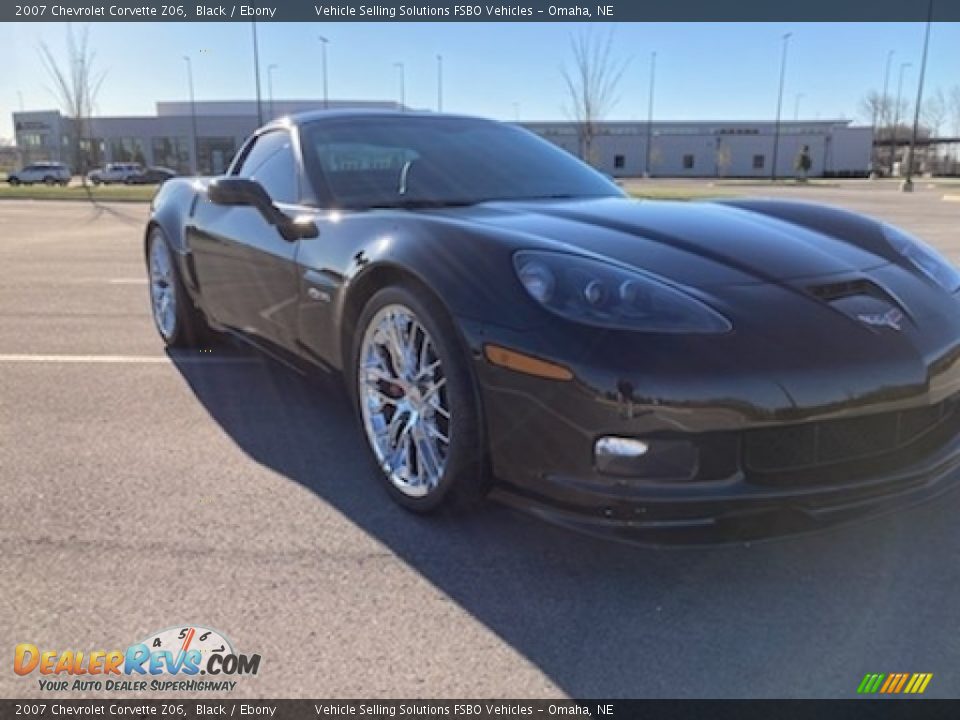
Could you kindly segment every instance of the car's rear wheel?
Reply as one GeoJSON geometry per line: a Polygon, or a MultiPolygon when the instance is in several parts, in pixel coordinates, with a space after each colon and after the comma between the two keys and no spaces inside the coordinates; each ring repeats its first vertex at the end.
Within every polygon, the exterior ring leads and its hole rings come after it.
{"type": "Polygon", "coordinates": [[[56,184],[57,180],[52,176],[47,176],[43,178],[43,183],[48,186],[52,186],[56,184]]]}
{"type": "Polygon", "coordinates": [[[208,338],[209,328],[200,310],[195,307],[184,286],[171,250],[162,230],[157,226],[151,230],[148,240],[148,271],[152,314],[158,331],[165,343],[172,347],[193,347],[201,344],[208,338]]]}
{"type": "Polygon", "coordinates": [[[447,505],[473,505],[484,497],[487,487],[481,413],[474,381],[451,322],[432,299],[402,287],[390,287],[375,293],[361,313],[354,341],[353,364],[353,388],[361,423],[373,457],[392,497],[407,509],[427,513],[447,505]]]}

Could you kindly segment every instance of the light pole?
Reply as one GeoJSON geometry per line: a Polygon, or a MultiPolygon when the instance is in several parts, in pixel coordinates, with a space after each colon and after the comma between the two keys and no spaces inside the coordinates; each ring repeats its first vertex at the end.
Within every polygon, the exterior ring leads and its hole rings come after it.
{"type": "Polygon", "coordinates": [[[400,101],[401,111],[405,111],[406,108],[405,103],[405,67],[403,62],[396,62],[392,65],[399,70],[400,88],[400,101]]]}
{"type": "Polygon", "coordinates": [[[889,81],[892,59],[895,54],[895,50],[890,50],[887,54],[885,65],[883,88],[883,92],[880,99],[879,108],[875,108],[873,122],[875,129],[878,121],[878,110],[879,112],[879,122],[882,123],[886,120],[889,113],[889,106],[887,97],[888,93],[889,81]]]}
{"type": "Polygon", "coordinates": [[[19,108],[20,112],[24,112],[24,104],[23,95],[22,91],[18,90],[17,93],[19,104],[19,108]]]}
{"type": "Polygon", "coordinates": [[[514,102],[512,103],[514,114],[514,121],[519,123],[520,117],[520,106],[519,102],[514,102]]]}
{"type": "Polygon", "coordinates": [[[191,110],[191,119],[193,155],[192,170],[195,175],[199,174],[198,168],[199,160],[196,107],[195,100],[191,58],[185,55],[183,58],[186,63],[188,79],[189,95],[191,110]]]}
{"type": "Polygon", "coordinates": [[[793,33],[787,33],[783,35],[783,44],[781,64],[780,79],[776,117],[771,168],[771,180],[775,182],[777,175],[777,165],[779,144],[781,117],[787,55],[789,40],[793,33]]]}
{"type": "Polygon", "coordinates": [[[795,96],[794,119],[795,123],[799,118],[799,111],[800,103],[801,99],[805,97],[805,93],[797,93],[795,96]]]}
{"type": "Polygon", "coordinates": [[[436,54],[437,66],[437,106],[438,112],[443,112],[443,58],[441,54],[436,54]]]}
{"type": "Polygon", "coordinates": [[[270,120],[273,120],[275,116],[274,111],[273,86],[273,71],[278,68],[278,64],[269,64],[267,69],[268,75],[268,112],[270,120]]]}
{"type": "Polygon", "coordinates": [[[256,22],[252,22],[252,31],[255,75],[258,127],[263,124],[260,74],[259,63],[259,55],[257,33],[257,26],[256,22]]]}
{"type": "Polygon", "coordinates": [[[329,105],[328,90],[327,57],[327,47],[329,40],[324,36],[317,36],[322,45],[322,69],[323,91],[323,103],[324,109],[328,109],[329,105]]]}
{"type": "Polygon", "coordinates": [[[900,64],[898,87],[893,126],[891,130],[891,148],[889,160],[889,171],[892,176],[896,152],[896,148],[898,137],[898,129],[900,116],[900,112],[904,71],[908,68],[912,66],[912,63],[906,62],[900,64]]]}
{"type": "Polygon", "coordinates": [[[647,126],[646,131],[645,164],[645,168],[644,177],[650,178],[651,174],[652,127],[655,83],[656,63],[657,53],[655,51],[651,53],[651,61],[649,85],[647,126]]]}
{"type": "Polygon", "coordinates": [[[907,173],[901,188],[903,192],[912,192],[913,188],[912,176],[914,153],[918,132],[920,111],[921,107],[924,81],[933,12],[934,0],[929,0],[928,12],[920,71],[912,132],[907,157],[907,173]]]}

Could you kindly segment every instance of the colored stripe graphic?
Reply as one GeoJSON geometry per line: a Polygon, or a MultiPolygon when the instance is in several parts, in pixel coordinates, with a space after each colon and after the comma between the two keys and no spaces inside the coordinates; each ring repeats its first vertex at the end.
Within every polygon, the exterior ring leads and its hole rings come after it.
{"type": "Polygon", "coordinates": [[[908,678],[907,674],[903,674],[900,681],[894,691],[896,693],[900,693],[908,678]]]}
{"type": "Polygon", "coordinates": [[[872,694],[876,693],[885,694],[923,694],[933,677],[933,673],[893,673],[889,674],[877,673],[866,673],[857,688],[857,694],[872,694]]]}
{"type": "Polygon", "coordinates": [[[876,692],[885,676],[884,674],[868,673],[864,677],[857,691],[859,694],[870,694],[876,692]]]}
{"type": "Polygon", "coordinates": [[[890,674],[887,679],[882,686],[879,692],[883,694],[890,692],[891,687],[896,685],[900,678],[900,674],[890,674]]]}

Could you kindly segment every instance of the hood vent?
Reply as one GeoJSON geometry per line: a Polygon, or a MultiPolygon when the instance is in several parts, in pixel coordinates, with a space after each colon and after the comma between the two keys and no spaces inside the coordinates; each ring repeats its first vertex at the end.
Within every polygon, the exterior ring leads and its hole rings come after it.
{"type": "Polygon", "coordinates": [[[811,286],[807,288],[809,292],[822,301],[829,302],[852,296],[869,296],[889,302],[893,302],[892,298],[881,288],[869,280],[861,278],[857,278],[833,283],[811,286]]]}

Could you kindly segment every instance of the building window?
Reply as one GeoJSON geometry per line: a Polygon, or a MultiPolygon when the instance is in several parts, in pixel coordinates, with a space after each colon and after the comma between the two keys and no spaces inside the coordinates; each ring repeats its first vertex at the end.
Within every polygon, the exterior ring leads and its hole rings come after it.
{"type": "Polygon", "coordinates": [[[19,140],[19,144],[34,147],[41,147],[47,145],[47,135],[33,132],[20,133],[19,140]]]}
{"type": "Polygon", "coordinates": [[[688,170],[692,170],[694,167],[694,154],[685,154],[683,157],[683,169],[688,170]]]}
{"type": "Polygon", "coordinates": [[[763,169],[765,164],[765,155],[761,154],[753,155],[753,169],[763,169]]]}
{"type": "Polygon", "coordinates": [[[110,139],[110,160],[114,162],[135,162],[146,166],[145,148],[142,138],[124,137],[110,139]]]}
{"type": "Polygon", "coordinates": [[[199,137],[198,142],[198,173],[206,175],[217,175],[225,172],[236,151],[236,145],[234,137],[199,137]]]}
{"type": "Polygon", "coordinates": [[[79,157],[81,167],[77,169],[81,171],[101,166],[105,161],[105,144],[103,139],[98,138],[79,139],[79,157]]]}
{"type": "Polygon", "coordinates": [[[623,169],[625,166],[625,156],[621,154],[614,155],[614,169],[623,169]]]}
{"type": "Polygon", "coordinates": [[[181,137],[153,137],[152,142],[153,164],[166,167],[183,174],[190,172],[188,138],[180,136],[181,137]]]}

